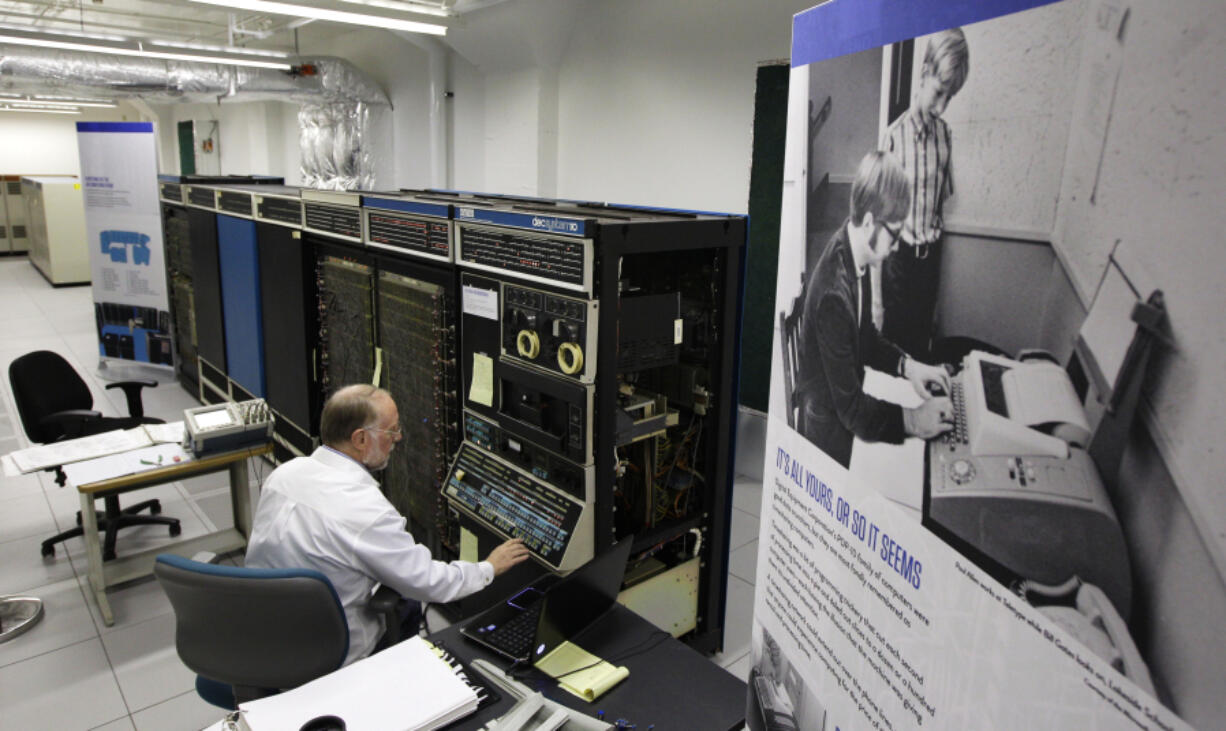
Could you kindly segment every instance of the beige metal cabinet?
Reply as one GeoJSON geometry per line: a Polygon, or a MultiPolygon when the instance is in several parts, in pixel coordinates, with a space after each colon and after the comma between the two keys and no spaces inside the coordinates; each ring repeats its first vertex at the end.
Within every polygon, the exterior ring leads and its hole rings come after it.
{"type": "Polygon", "coordinates": [[[88,283],[91,277],[81,183],[74,176],[26,176],[21,179],[22,194],[26,209],[30,262],[54,285],[88,283]]]}

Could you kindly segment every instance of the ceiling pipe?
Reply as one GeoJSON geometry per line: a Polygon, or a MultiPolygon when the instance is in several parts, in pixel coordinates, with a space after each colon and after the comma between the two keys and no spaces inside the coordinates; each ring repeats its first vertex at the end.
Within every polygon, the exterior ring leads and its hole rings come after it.
{"type": "Polygon", "coordinates": [[[104,93],[115,98],[141,97],[154,102],[212,102],[219,94],[238,101],[293,101],[298,103],[347,102],[390,106],[390,100],[380,87],[364,73],[345,60],[329,57],[296,58],[291,61],[300,70],[309,65],[314,68],[314,75],[295,74],[267,69],[232,67],[205,63],[183,62],[0,44],[0,90],[43,94],[50,89],[66,89],[79,93],[104,93]]]}

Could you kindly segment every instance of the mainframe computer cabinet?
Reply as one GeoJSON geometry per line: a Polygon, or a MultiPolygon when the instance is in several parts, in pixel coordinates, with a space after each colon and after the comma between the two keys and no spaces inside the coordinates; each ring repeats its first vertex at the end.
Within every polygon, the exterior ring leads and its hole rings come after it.
{"type": "Polygon", "coordinates": [[[0,244],[3,252],[20,253],[28,251],[28,235],[26,223],[26,207],[22,196],[21,175],[5,175],[0,177],[0,197],[3,201],[7,242],[0,237],[0,244]]]}
{"type": "Polygon", "coordinates": [[[52,285],[88,283],[91,278],[81,182],[74,176],[28,176],[22,178],[21,185],[26,211],[30,261],[52,285]]]}

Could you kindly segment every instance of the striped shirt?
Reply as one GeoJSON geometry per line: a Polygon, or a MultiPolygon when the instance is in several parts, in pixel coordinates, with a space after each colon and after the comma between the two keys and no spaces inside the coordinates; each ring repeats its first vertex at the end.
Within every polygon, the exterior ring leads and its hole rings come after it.
{"type": "Polygon", "coordinates": [[[940,118],[933,118],[928,127],[924,127],[916,114],[908,110],[887,129],[880,148],[895,157],[906,172],[912,186],[912,198],[901,236],[902,240],[911,245],[932,243],[939,239],[943,230],[942,205],[946,197],[953,193],[952,169],[950,163],[952,136],[948,124],[940,118]]]}

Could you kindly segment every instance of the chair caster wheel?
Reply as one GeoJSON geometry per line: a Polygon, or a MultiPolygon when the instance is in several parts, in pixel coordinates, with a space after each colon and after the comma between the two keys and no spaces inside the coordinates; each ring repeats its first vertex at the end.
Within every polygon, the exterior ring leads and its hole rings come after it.
{"type": "Polygon", "coordinates": [[[41,554],[43,558],[49,557],[53,557],[55,553],[55,549],[54,545],[41,545],[41,554]]]}
{"type": "Polygon", "coordinates": [[[162,508],[160,502],[156,501],[150,506],[150,513],[153,515],[157,515],[162,512],[162,508]]]}
{"type": "Polygon", "coordinates": [[[169,526],[169,534],[173,537],[177,536],[181,534],[181,525],[177,522],[169,526]]]}

